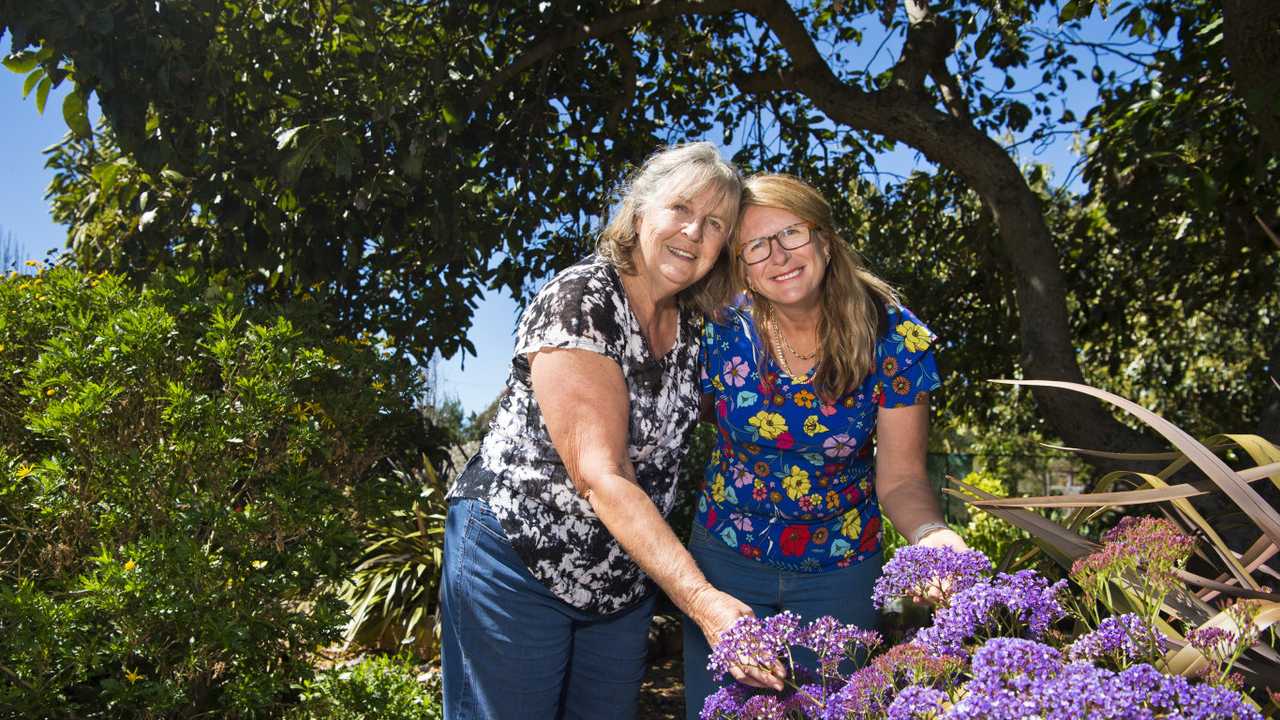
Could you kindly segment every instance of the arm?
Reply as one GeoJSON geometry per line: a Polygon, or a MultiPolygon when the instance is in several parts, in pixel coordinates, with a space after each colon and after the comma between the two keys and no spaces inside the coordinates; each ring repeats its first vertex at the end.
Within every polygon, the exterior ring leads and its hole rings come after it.
{"type": "Polygon", "coordinates": [[[929,546],[948,546],[961,550],[968,549],[963,539],[950,528],[930,532],[922,538],[917,537],[917,530],[927,523],[944,523],[936,495],[928,479],[925,465],[928,428],[928,403],[918,403],[910,406],[888,409],[879,407],[877,416],[876,492],[884,512],[911,543],[929,546]]]}
{"type": "MultiPolygon", "coordinates": [[[[740,617],[753,614],[747,605],[711,586],[643,489],[636,484],[626,448],[629,434],[629,396],[619,365],[605,356],[585,350],[542,350],[530,356],[532,387],[552,441],[579,493],[585,496],[600,519],[636,563],[696,623],[714,647],[721,633],[740,617]]],[[[757,686],[781,689],[781,681],[759,669],[734,670],[735,679],[757,686]]]]}

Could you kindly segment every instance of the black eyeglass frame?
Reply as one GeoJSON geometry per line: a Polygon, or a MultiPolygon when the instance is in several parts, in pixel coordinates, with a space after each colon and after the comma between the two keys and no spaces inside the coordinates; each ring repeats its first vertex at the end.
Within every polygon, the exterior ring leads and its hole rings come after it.
{"type": "Polygon", "coordinates": [[[801,221],[787,226],[772,234],[754,238],[743,245],[736,254],[745,265],[755,265],[766,261],[772,256],[775,242],[785,250],[796,250],[814,242],[814,233],[818,230],[813,224],[807,221],[801,221]],[[783,242],[782,235],[796,226],[805,226],[809,231],[804,240],[793,246],[789,246],[783,242]],[[746,246],[760,241],[767,241],[768,252],[762,257],[753,261],[747,260],[745,256],[746,246]]]}

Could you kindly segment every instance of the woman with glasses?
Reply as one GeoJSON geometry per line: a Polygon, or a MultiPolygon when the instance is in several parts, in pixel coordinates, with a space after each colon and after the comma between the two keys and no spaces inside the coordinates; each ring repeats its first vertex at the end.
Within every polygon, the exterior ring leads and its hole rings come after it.
{"type": "MultiPolygon", "coordinates": [[[[825,615],[868,629],[878,624],[870,593],[880,570],[881,506],[911,543],[966,548],[962,539],[944,523],[935,494],[925,474],[929,393],[940,385],[931,332],[901,304],[891,286],[871,273],[835,230],[830,206],[815,189],[792,176],[770,174],[751,177],[745,184],[737,233],[730,246],[731,275],[745,295],[704,326],[700,361],[704,398],[713,405],[718,437],[707,467],[688,548],[711,584],[743,601],[760,617],[788,610],[809,621],[825,615]]],[[[701,633],[686,624],[684,639],[687,718],[697,718],[704,699],[718,688],[706,666],[710,647],[701,633]]],[[[797,661],[813,667],[812,657],[797,661]]]]}
{"type": "Polygon", "coordinates": [[[448,494],[441,600],[444,715],[452,720],[522,718],[632,718],[644,668],[654,582],[712,638],[750,608],[710,586],[663,518],[673,508],[687,436],[700,411],[697,362],[701,309],[713,307],[729,277],[723,250],[737,216],[742,178],[710,143],[694,143],[657,152],[634,174],[598,243],[598,252],[557,275],[534,297],[520,320],[507,386],[484,441],[448,494]]]}

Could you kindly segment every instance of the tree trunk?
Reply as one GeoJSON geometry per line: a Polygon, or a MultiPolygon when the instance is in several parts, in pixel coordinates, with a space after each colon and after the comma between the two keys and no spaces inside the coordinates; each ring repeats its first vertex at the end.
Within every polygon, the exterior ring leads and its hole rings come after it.
{"type": "MultiPolygon", "coordinates": [[[[808,96],[833,119],[854,128],[882,134],[920,150],[928,159],[962,176],[990,208],[998,225],[1002,252],[1013,268],[1020,325],[1021,365],[1026,379],[1050,379],[1083,382],[1068,321],[1065,280],[1060,267],[1058,252],[1046,224],[1041,203],[1006,150],[969,123],[938,111],[930,99],[907,92],[884,91],[853,97],[823,83],[821,78],[800,79],[808,96]]],[[[1066,444],[1093,449],[1138,452],[1159,449],[1161,444],[1119,422],[1103,404],[1081,394],[1036,388],[1032,391],[1043,414],[1066,444]]],[[[1092,462],[1101,470],[1117,469],[1113,462],[1092,462]]]]}
{"type": "Polygon", "coordinates": [[[1225,52],[1237,95],[1244,100],[1250,120],[1260,132],[1272,152],[1280,155],[1280,70],[1280,3],[1276,0],[1223,0],[1223,39],[1225,52]]]}

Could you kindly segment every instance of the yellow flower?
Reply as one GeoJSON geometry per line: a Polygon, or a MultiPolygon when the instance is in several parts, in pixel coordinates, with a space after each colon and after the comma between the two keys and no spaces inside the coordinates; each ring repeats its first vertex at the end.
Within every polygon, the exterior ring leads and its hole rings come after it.
{"type": "Polygon", "coordinates": [[[767,439],[775,439],[782,433],[787,431],[786,423],[781,414],[761,410],[754,416],[748,420],[749,424],[758,428],[760,435],[767,439]]]}
{"type": "Polygon", "coordinates": [[[127,560],[123,566],[124,571],[127,572],[131,571],[136,568],[136,562],[132,560],[127,560]]]}
{"type": "Polygon", "coordinates": [[[801,468],[793,466],[788,476],[783,479],[783,486],[786,491],[789,498],[796,500],[809,492],[811,486],[809,480],[809,473],[801,468]]]}
{"type": "Polygon", "coordinates": [[[835,509],[839,507],[840,503],[839,495],[834,491],[827,491],[825,498],[825,502],[828,509],[835,509]]]}
{"type": "Polygon", "coordinates": [[[903,337],[907,350],[914,352],[918,352],[926,350],[930,344],[928,334],[924,327],[918,324],[909,321],[905,321],[896,326],[896,332],[903,337]]]}
{"type": "Polygon", "coordinates": [[[860,535],[862,525],[860,515],[858,511],[854,509],[844,515],[841,530],[842,534],[851,539],[857,539],[860,535]]]}
{"type": "Polygon", "coordinates": [[[49,388],[45,391],[47,396],[52,396],[56,393],[56,389],[54,388],[49,388]]]}
{"type": "Polygon", "coordinates": [[[718,503],[724,502],[726,496],[725,493],[725,478],[718,473],[713,480],[712,493],[713,499],[718,503]]]}
{"type": "Polygon", "coordinates": [[[798,406],[806,408],[812,408],[816,396],[812,393],[806,390],[801,389],[794,394],[792,400],[798,406]]]}
{"type": "Polygon", "coordinates": [[[21,464],[16,472],[17,478],[22,479],[28,477],[34,472],[34,468],[30,465],[26,464],[21,464]]]}
{"type": "Polygon", "coordinates": [[[819,417],[817,415],[808,417],[804,422],[803,427],[804,432],[809,436],[813,436],[819,433],[826,432],[830,429],[820,423],[819,417]]]}
{"type": "Polygon", "coordinates": [[[138,680],[145,679],[144,675],[135,672],[124,666],[126,680],[131,684],[137,682],[138,680]]]}
{"type": "Polygon", "coordinates": [[[717,391],[723,391],[724,387],[723,383],[720,379],[718,374],[711,376],[711,383],[717,391]]]}

